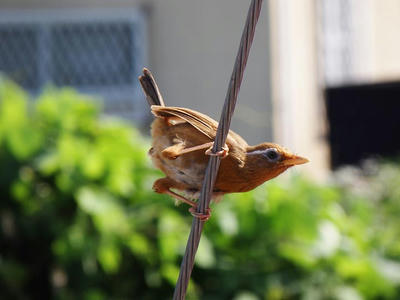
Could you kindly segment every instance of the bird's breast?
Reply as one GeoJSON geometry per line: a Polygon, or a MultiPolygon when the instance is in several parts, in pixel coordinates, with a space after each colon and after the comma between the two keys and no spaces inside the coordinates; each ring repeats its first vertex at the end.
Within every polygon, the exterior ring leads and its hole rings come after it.
{"type": "Polygon", "coordinates": [[[152,135],[153,139],[151,156],[154,164],[165,173],[166,176],[178,182],[185,184],[189,188],[196,189],[200,189],[203,179],[208,157],[204,153],[205,150],[200,150],[184,154],[174,159],[171,159],[161,154],[163,150],[178,143],[183,143],[184,147],[186,148],[195,146],[210,142],[210,139],[206,136],[200,133],[195,129],[190,124],[186,123],[170,126],[162,119],[156,119],[152,125],[152,135]]]}

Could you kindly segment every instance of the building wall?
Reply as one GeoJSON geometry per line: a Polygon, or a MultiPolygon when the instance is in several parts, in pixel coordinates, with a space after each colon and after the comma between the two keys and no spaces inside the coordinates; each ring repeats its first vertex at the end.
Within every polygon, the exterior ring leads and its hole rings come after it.
{"type": "Polygon", "coordinates": [[[398,38],[400,25],[400,1],[396,0],[386,0],[384,1],[374,0],[371,11],[373,15],[373,26],[375,29],[372,34],[373,36],[370,46],[374,48],[374,61],[375,67],[373,78],[378,81],[391,80],[400,80],[400,39],[398,38]]]}
{"type": "Polygon", "coordinates": [[[397,37],[400,26],[400,2],[396,0],[357,0],[341,1],[319,0],[319,11],[320,37],[321,41],[320,52],[322,71],[325,75],[325,85],[332,86],[359,83],[390,81],[399,80],[400,76],[400,41],[397,37]]]}
{"type": "MultiPolygon", "coordinates": [[[[249,4],[249,1],[213,0],[194,1],[176,0],[117,0],[113,1],[97,0],[65,0],[61,1],[43,0],[3,0],[0,4],[0,9],[39,9],[94,8],[98,9],[105,8],[112,12],[112,8],[135,7],[144,9],[148,12],[149,44],[149,67],[153,72],[159,84],[167,104],[173,106],[186,106],[205,113],[218,120],[220,115],[249,4]]],[[[251,144],[272,139],[271,121],[272,117],[270,101],[268,43],[268,20],[267,5],[263,9],[238,102],[237,110],[231,128],[243,135],[251,144]]]]}
{"type": "Polygon", "coordinates": [[[326,87],[359,83],[400,80],[400,40],[395,37],[400,25],[400,2],[396,0],[356,0],[342,1],[320,0],[270,0],[271,40],[271,69],[274,112],[274,133],[276,140],[305,155],[310,159],[311,163],[302,168],[317,178],[324,178],[329,168],[329,148],[327,142],[328,129],[326,123],[326,116],[323,92],[326,87]]]}
{"type": "MultiPolygon", "coordinates": [[[[154,2],[150,17],[151,29],[150,51],[151,65],[155,72],[159,83],[168,105],[187,106],[206,113],[218,120],[226,93],[249,4],[247,1],[233,1],[227,0],[219,1],[207,0],[201,1],[159,0],[154,2]]],[[[241,134],[251,143],[255,143],[271,139],[271,114],[269,80],[267,11],[264,7],[245,74],[232,127],[241,134]]]]}
{"type": "Polygon", "coordinates": [[[270,0],[271,36],[272,86],[274,110],[274,134],[278,142],[287,146],[294,151],[308,158],[311,161],[300,169],[318,179],[324,179],[328,173],[329,167],[328,163],[329,155],[327,141],[327,135],[324,105],[320,84],[318,69],[317,25],[315,0],[301,0],[297,1],[285,0],[270,0]]]}
{"type": "MultiPolygon", "coordinates": [[[[324,87],[330,83],[322,77],[327,60],[326,51],[323,43],[317,42],[323,28],[323,16],[319,8],[323,2],[332,5],[331,0],[301,0],[297,1],[283,0],[269,0],[264,4],[250,56],[231,129],[243,135],[251,144],[267,140],[277,141],[294,151],[310,158],[311,163],[302,168],[319,177],[327,171],[329,153],[327,149],[325,114],[322,93],[324,87]]],[[[208,114],[215,119],[219,119],[248,7],[250,1],[214,0],[193,1],[181,0],[18,0],[1,0],[0,9],[45,9],[52,8],[60,10],[68,8],[106,9],[112,12],[112,8],[144,8],[148,14],[148,36],[149,54],[148,65],[155,75],[168,105],[189,107],[208,114]]],[[[348,50],[333,55],[349,55],[351,62],[343,77],[337,82],[398,80],[400,76],[400,40],[395,37],[400,25],[400,4],[398,0],[352,0],[339,2],[347,7],[344,13],[348,15],[343,41],[348,50]]],[[[342,24],[343,20],[339,17],[337,24],[342,24]]],[[[327,13],[334,18],[329,8],[327,13]]]]}

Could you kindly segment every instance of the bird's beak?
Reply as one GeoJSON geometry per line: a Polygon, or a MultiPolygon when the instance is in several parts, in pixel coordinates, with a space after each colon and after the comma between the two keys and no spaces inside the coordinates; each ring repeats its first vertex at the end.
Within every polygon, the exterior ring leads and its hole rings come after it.
{"type": "Polygon", "coordinates": [[[303,157],[295,155],[292,155],[292,156],[286,159],[282,162],[285,166],[292,166],[297,165],[304,164],[308,162],[309,162],[309,160],[303,157]]]}

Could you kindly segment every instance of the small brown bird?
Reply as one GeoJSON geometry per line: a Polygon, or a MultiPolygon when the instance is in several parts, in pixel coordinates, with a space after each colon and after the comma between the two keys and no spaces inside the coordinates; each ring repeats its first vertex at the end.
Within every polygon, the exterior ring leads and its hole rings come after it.
{"type": "Polygon", "coordinates": [[[196,202],[192,200],[197,198],[202,185],[204,176],[208,161],[207,155],[219,155],[222,159],[213,192],[213,200],[227,193],[246,192],[277,176],[292,166],[307,163],[307,159],[293,154],[279,145],[272,143],[263,143],[250,147],[241,136],[230,130],[223,150],[215,154],[211,150],[218,126],[218,122],[203,114],[186,108],[165,106],[163,99],[152,75],[149,70],[143,68],[143,75],[139,79],[152,111],[156,118],[152,124],[151,134],[153,139],[152,147],[149,151],[153,164],[167,176],[155,181],[153,187],[155,192],[170,195],[179,201],[185,202],[191,206],[189,210],[192,214],[204,221],[210,217],[210,210],[205,214],[197,214],[196,209],[196,202]],[[171,189],[182,192],[182,196],[171,189]]]}

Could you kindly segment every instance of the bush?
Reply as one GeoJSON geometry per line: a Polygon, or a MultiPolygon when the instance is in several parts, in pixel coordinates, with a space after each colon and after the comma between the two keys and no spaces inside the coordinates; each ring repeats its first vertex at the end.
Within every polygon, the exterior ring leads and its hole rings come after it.
{"type": "Polygon", "coordinates": [[[157,271],[163,268],[175,270],[168,261],[161,260],[158,249],[159,222],[171,217],[183,223],[171,202],[153,193],[151,187],[153,179],[159,175],[150,167],[146,153],[149,143],[138,132],[120,121],[100,118],[98,105],[92,100],[69,89],[55,90],[50,88],[34,101],[28,101],[26,94],[10,82],[2,81],[0,89],[0,173],[0,184],[2,193],[1,210],[2,229],[1,236],[1,290],[4,297],[15,298],[27,296],[38,298],[76,299],[80,298],[95,299],[108,298],[111,294],[115,299],[142,294],[154,298],[161,297],[164,289],[171,290],[171,284],[157,271]],[[157,282],[158,288],[150,293],[147,276],[157,282]]]}
{"type": "MultiPolygon", "coordinates": [[[[102,117],[98,103],[70,89],[48,89],[34,101],[13,83],[3,80],[0,84],[0,187],[2,198],[0,205],[0,297],[6,299],[171,299],[192,218],[184,205],[175,208],[172,199],[151,192],[153,180],[163,175],[150,166],[146,153],[150,143],[128,124],[118,120],[102,117]]],[[[274,180],[252,192],[230,196],[214,207],[213,216],[205,227],[187,299],[398,299],[400,295],[400,222],[398,217],[400,210],[400,168],[391,163],[367,168],[367,175],[355,171],[340,173],[338,184],[318,185],[296,176],[289,180],[274,180]]]]}

